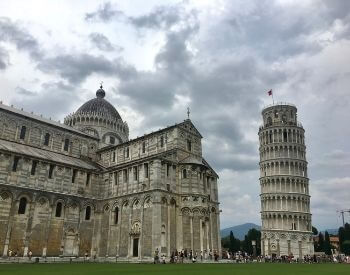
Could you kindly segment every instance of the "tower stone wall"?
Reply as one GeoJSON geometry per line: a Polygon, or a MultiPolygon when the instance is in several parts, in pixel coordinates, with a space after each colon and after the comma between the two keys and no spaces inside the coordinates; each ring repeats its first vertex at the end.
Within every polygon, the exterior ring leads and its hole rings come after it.
{"type": "Polygon", "coordinates": [[[306,255],[314,253],[312,237],[312,228],[310,208],[309,181],[307,173],[307,168],[305,138],[305,132],[303,126],[297,121],[297,108],[291,104],[279,103],[274,105],[264,108],[262,112],[263,120],[263,126],[260,127],[259,132],[260,173],[262,234],[261,246],[263,255],[277,256],[292,255],[297,258],[301,258],[306,255]]]}

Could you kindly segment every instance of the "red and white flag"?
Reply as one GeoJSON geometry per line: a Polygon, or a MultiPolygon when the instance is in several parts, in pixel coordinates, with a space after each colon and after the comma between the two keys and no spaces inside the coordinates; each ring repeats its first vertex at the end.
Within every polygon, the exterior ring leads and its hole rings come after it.
{"type": "Polygon", "coordinates": [[[269,96],[272,96],[272,90],[270,90],[267,92],[269,96]]]}

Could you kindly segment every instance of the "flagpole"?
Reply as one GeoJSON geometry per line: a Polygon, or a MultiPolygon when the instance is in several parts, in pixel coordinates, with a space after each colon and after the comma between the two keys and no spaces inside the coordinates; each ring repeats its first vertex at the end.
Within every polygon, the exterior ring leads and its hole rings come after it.
{"type": "Polygon", "coordinates": [[[274,100],[273,91],[272,94],[273,104],[274,106],[274,100]]]}

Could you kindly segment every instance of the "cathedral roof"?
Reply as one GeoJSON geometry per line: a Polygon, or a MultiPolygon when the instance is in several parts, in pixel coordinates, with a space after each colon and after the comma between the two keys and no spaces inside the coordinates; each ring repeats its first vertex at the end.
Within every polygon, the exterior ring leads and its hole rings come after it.
{"type": "Polygon", "coordinates": [[[104,117],[112,118],[114,120],[121,120],[121,117],[118,112],[113,105],[106,100],[104,99],[105,95],[105,91],[103,89],[102,85],[99,87],[101,88],[96,91],[96,98],[90,100],[85,103],[77,110],[76,114],[82,113],[87,114],[98,114],[104,117]]]}
{"type": "Polygon", "coordinates": [[[44,123],[48,125],[75,133],[84,136],[95,139],[99,139],[95,137],[86,133],[80,131],[72,127],[62,123],[49,119],[45,118],[41,115],[37,115],[32,112],[31,113],[27,112],[22,109],[18,109],[12,106],[8,106],[0,102],[0,110],[7,112],[16,114],[20,116],[44,123]]]}
{"type": "Polygon", "coordinates": [[[97,165],[88,161],[78,158],[69,156],[55,152],[50,151],[18,143],[5,140],[1,140],[0,146],[0,150],[3,151],[14,152],[12,153],[29,156],[35,158],[42,159],[48,161],[56,162],[90,170],[95,170],[99,169],[97,165]]]}

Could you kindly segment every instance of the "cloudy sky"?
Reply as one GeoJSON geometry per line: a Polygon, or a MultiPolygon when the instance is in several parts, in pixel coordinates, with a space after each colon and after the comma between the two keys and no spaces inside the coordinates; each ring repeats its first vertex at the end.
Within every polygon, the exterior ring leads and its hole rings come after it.
{"type": "Polygon", "coordinates": [[[129,125],[131,138],[185,120],[187,106],[191,107],[191,118],[204,137],[203,144],[204,155],[220,176],[219,191],[222,211],[221,228],[246,222],[260,223],[260,212],[258,169],[258,127],[262,123],[261,109],[272,101],[265,92],[273,88],[275,100],[297,104],[299,118],[306,130],[307,154],[309,169],[313,222],[319,229],[339,227],[341,221],[335,210],[350,207],[350,65],[350,1],[344,0],[285,1],[209,0],[161,1],[157,0],[107,1],[33,1],[0,1],[0,98],[4,103],[62,121],[65,115],[75,111],[82,103],[94,97],[100,81],[104,82],[108,100],[113,103],[129,125]]]}

